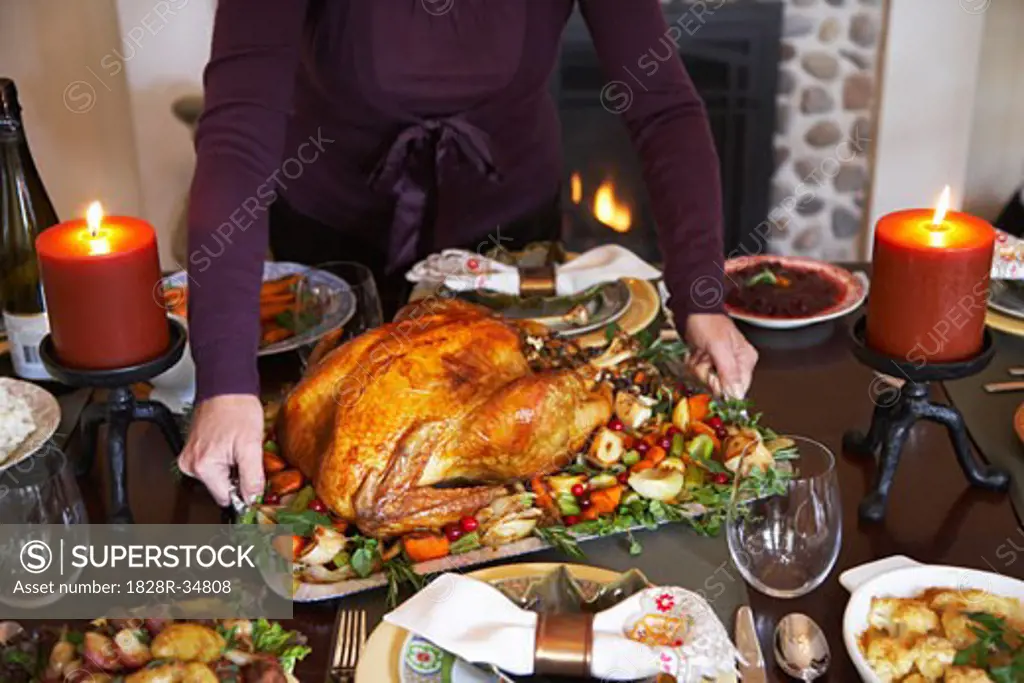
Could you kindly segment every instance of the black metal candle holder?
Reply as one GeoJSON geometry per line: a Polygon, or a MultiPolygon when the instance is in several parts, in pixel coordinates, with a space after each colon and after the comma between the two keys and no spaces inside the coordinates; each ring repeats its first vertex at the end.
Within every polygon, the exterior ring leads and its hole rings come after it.
{"type": "Polygon", "coordinates": [[[904,379],[902,387],[895,387],[878,397],[868,432],[851,431],[844,434],[843,445],[845,451],[859,455],[879,456],[875,488],[860,502],[859,515],[862,520],[877,522],[884,519],[890,489],[900,460],[902,448],[913,425],[921,419],[942,424],[948,429],[959,464],[971,485],[988,490],[1005,491],[1011,479],[1006,471],[978,462],[972,455],[970,442],[962,415],[954,406],[931,402],[929,382],[959,379],[977,374],[990,363],[994,355],[993,339],[989,331],[985,330],[982,350],[976,356],[962,361],[921,364],[902,358],[892,357],[871,349],[866,342],[866,316],[861,316],[851,328],[853,353],[860,362],[881,373],[904,379]]]}
{"type": "Polygon", "coordinates": [[[97,449],[98,431],[102,424],[107,423],[107,464],[110,477],[110,492],[108,506],[108,521],[112,523],[132,523],[133,519],[128,499],[127,484],[127,435],[130,424],[136,421],[152,422],[157,425],[174,453],[178,453],[184,448],[184,439],[170,410],[164,405],[155,401],[136,399],[130,387],[134,384],[147,381],[170,369],[182,358],[185,349],[187,334],[181,323],[169,318],[170,343],[164,353],[153,359],[133,366],[103,370],[89,370],[67,367],[58,360],[51,336],[45,337],[40,346],[40,354],[43,364],[55,379],[71,386],[109,389],[105,402],[90,403],[82,412],[80,425],[84,441],[84,451],[81,458],[76,464],[76,474],[83,477],[91,470],[97,449]]]}

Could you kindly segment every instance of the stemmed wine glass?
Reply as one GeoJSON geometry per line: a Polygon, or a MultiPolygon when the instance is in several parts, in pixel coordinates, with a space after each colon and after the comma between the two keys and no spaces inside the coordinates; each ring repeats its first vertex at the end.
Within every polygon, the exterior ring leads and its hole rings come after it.
{"type": "Polygon", "coordinates": [[[745,580],[758,591],[777,598],[795,598],[807,594],[822,583],[836,563],[841,545],[842,529],[842,511],[833,453],[825,445],[810,439],[790,435],[799,457],[792,461],[793,475],[782,494],[745,502],[739,501],[731,508],[727,522],[727,538],[732,560],[745,580]]]}
{"type": "Polygon", "coordinates": [[[87,522],[85,506],[71,466],[66,455],[54,444],[46,444],[33,456],[0,472],[0,524],[39,524],[62,525],[83,524],[87,522]]]}

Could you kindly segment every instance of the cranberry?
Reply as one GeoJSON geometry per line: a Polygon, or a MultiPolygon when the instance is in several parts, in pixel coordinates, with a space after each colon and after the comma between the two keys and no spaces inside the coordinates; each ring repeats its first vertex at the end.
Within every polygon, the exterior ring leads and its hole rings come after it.
{"type": "Polygon", "coordinates": [[[571,487],[571,493],[574,497],[579,498],[585,495],[587,488],[583,483],[577,483],[571,487]]]}
{"type": "Polygon", "coordinates": [[[693,393],[691,389],[684,384],[679,384],[677,388],[680,394],[684,397],[690,397],[693,393]]]}
{"type": "Polygon", "coordinates": [[[723,423],[721,417],[716,415],[709,417],[705,422],[711,427],[717,431],[723,427],[723,423]]]}
{"type": "Polygon", "coordinates": [[[316,498],[315,498],[308,503],[308,509],[319,513],[327,513],[327,506],[323,502],[316,498]]]}
{"type": "Polygon", "coordinates": [[[728,474],[724,473],[714,473],[711,478],[713,483],[721,485],[729,483],[729,478],[728,474]]]}
{"type": "Polygon", "coordinates": [[[479,528],[479,522],[475,517],[467,516],[461,519],[459,524],[463,532],[467,533],[471,533],[475,531],[479,528]]]}
{"type": "Polygon", "coordinates": [[[662,436],[659,440],[657,445],[668,452],[672,448],[672,438],[669,436],[662,436]]]}
{"type": "Polygon", "coordinates": [[[618,418],[612,418],[608,424],[609,429],[613,431],[620,432],[624,430],[624,423],[618,418]]]}
{"type": "Polygon", "coordinates": [[[575,515],[568,515],[563,518],[563,521],[566,526],[573,526],[579,523],[580,521],[579,517],[575,515]]]}
{"type": "Polygon", "coordinates": [[[276,493],[272,492],[269,492],[264,495],[263,499],[263,503],[267,505],[276,505],[280,504],[281,500],[280,496],[276,493]]]}
{"type": "Polygon", "coordinates": [[[721,441],[725,440],[728,436],[727,430],[723,427],[722,427],[715,430],[715,434],[717,438],[721,441]]]}
{"type": "Polygon", "coordinates": [[[592,506],[592,502],[589,496],[581,496],[577,501],[579,506],[582,510],[586,510],[592,506]]]}
{"type": "Polygon", "coordinates": [[[617,481],[621,484],[625,485],[628,484],[629,477],[630,475],[628,471],[624,471],[617,475],[617,481]]]}
{"type": "Polygon", "coordinates": [[[460,539],[464,534],[462,528],[457,524],[449,524],[443,528],[444,534],[450,542],[454,542],[460,539]]]}
{"type": "Polygon", "coordinates": [[[682,432],[674,425],[670,425],[666,430],[665,435],[670,438],[674,437],[677,434],[682,432]]]}
{"type": "Polygon", "coordinates": [[[638,453],[642,455],[646,454],[649,450],[650,446],[645,442],[642,441],[636,445],[635,449],[638,453]]]}

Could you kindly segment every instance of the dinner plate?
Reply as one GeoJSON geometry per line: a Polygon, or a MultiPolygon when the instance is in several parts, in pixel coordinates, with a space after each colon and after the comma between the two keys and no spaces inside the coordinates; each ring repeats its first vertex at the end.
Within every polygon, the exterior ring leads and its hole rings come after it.
{"type": "MultiPolygon", "coordinates": [[[[314,343],[326,334],[335,330],[347,323],[355,313],[356,305],[355,298],[348,283],[336,275],[300,264],[288,262],[264,262],[263,281],[274,280],[294,274],[303,274],[312,292],[325,311],[317,324],[301,333],[284,340],[261,347],[258,352],[259,356],[272,355],[294,350],[314,343]]],[[[164,278],[163,283],[164,288],[188,287],[188,272],[179,271],[164,278]]]]}
{"type": "Polygon", "coordinates": [[[628,310],[632,296],[630,287],[623,280],[601,284],[573,296],[553,297],[535,297],[524,299],[518,296],[480,292],[465,292],[458,295],[465,300],[485,306],[511,319],[531,320],[545,325],[556,335],[573,337],[597,330],[603,330],[606,326],[619,320],[628,310]]]}
{"type": "Polygon", "coordinates": [[[1016,281],[990,280],[990,291],[989,308],[1017,320],[1024,320],[1024,283],[1016,281]]]}
{"type": "Polygon", "coordinates": [[[35,454],[55,434],[61,420],[61,411],[57,399],[47,391],[32,383],[10,378],[0,378],[0,390],[10,391],[12,395],[20,397],[26,401],[32,413],[35,429],[0,465],[0,472],[11,467],[35,454]]]}
{"type": "MultiPolygon", "coordinates": [[[[652,325],[657,319],[662,309],[661,297],[657,288],[654,284],[646,280],[628,279],[621,280],[629,288],[630,294],[629,304],[623,315],[614,321],[616,326],[625,333],[631,336],[640,333],[652,325]]],[[[609,343],[604,327],[598,330],[571,338],[575,343],[584,348],[604,347],[609,343]]]]}
{"type": "MultiPolygon", "coordinates": [[[[382,621],[372,633],[365,646],[355,673],[355,683],[500,683],[498,678],[443,651],[429,642],[403,629],[382,621]]],[[[621,576],[619,572],[585,565],[550,563],[522,563],[491,567],[467,573],[471,577],[494,584],[503,584],[506,589],[520,581],[524,589],[529,580],[546,575],[560,567],[565,567],[577,582],[586,590],[587,583],[600,585],[612,583],[621,576]]],[[[736,683],[736,676],[722,676],[717,683],[736,683]]]]}
{"type": "Polygon", "coordinates": [[[831,306],[816,314],[798,317],[780,317],[760,315],[732,306],[726,302],[723,307],[728,315],[751,325],[768,329],[784,330],[795,329],[823,322],[844,316],[859,307],[865,300],[868,290],[868,277],[862,273],[854,273],[833,264],[809,258],[763,254],[737,257],[727,260],[724,267],[726,277],[730,278],[742,269],[763,264],[779,263],[786,267],[816,272],[839,285],[841,292],[839,300],[831,306]]]}
{"type": "MultiPolygon", "coordinates": [[[[382,621],[368,639],[356,670],[355,683],[497,683],[497,679],[481,672],[477,669],[444,653],[438,648],[400,628],[382,621]]],[[[470,577],[492,583],[543,576],[561,566],[556,563],[520,563],[487,568],[467,573],[470,577]]],[[[590,566],[567,564],[567,568],[578,581],[598,583],[609,583],[620,577],[618,572],[590,566]]]]}
{"type": "Polygon", "coordinates": [[[859,647],[859,637],[868,627],[868,619],[872,597],[912,597],[930,588],[950,588],[962,591],[973,589],[986,591],[995,595],[1024,600],[1024,582],[1001,574],[959,567],[921,564],[905,556],[892,556],[848,570],[839,576],[840,583],[851,593],[843,618],[843,635],[845,646],[863,681],[870,683],[881,683],[881,679],[874,674],[859,647]]]}

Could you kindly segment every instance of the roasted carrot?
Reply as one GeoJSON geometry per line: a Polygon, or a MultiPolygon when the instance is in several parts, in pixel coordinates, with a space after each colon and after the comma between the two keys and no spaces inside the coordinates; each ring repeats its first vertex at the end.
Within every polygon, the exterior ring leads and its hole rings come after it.
{"type": "Polygon", "coordinates": [[[265,321],[272,320],[282,313],[285,313],[294,310],[294,305],[290,303],[273,303],[275,304],[260,305],[260,315],[261,321],[265,321]]]}
{"type": "Polygon", "coordinates": [[[348,528],[348,524],[345,520],[337,519],[332,522],[333,528],[340,533],[344,534],[348,528]]]}
{"type": "Polygon", "coordinates": [[[667,453],[665,449],[659,446],[651,446],[643,459],[651,461],[655,465],[659,464],[667,457],[667,453]]]}
{"type": "Polygon", "coordinates": [[[688,427],[688,432],[691,438],[699,434],[704,434],[710,437],[714,445],[714,454],[720,452],[722,444],[715,431],[711,426],[703,422],[697,422],[691,421],[688,427]]]}
{"type": "Polygon", "coordinates": [[[286,469],[287,465],[283,459],[276,453],[264,449],[263,454],[263,461],[264,471],[269,474],[277,473],[286,469]]]}
{"type": "Polygon", "coordinates": [[[644,459],[637,462],[629,468],[630,473],[635,473],[641,471],[654,468],[655,464],[650,460],[644,459]]]}
{"type": "Polygon", "coordinates": [[[287,469],[272,474],[268,479],[271,491],[280,496],[295,492],[301,489],[303,485],[303,477],[300,471],[296,469],[287,469]]]}
{"type": "Polygon", "coordinates": [[[293,336],[293,332],[284,327],[276,325],[267,326],[262,332],[261,341],[264,345],[272,344],[289,338],[293,336]]]}
{"type": "Polygon", "coordinates": [[[615,512],[618,507],[622,497],[623,488],[621,485],[593,491],[590,495],[591,509],[597,509],[599,514],[606,514],[615,512]]]}
{"type": "Polygon", "coordinates": [[[698,394],[687,398],[689,413],[689,418],[691,422],[696,421],[701,422],[708,416],[710,403],[712,398],[710,394],[698,394]]]}
{"type": "Polygon", "coordinates": [[[276,279],[263,282],[261,288],[261,296],[285,293],[293,290],[295,286],[299,283],[301,276],[297,274],[293,274],[276,279]]]}
{"type": "Polygon", "coordinates": [[[537,503],[542,509],[557,512],[558,508],[548,490],[547,486],[542,477],[538,475],[531,480],[531,491],[535,494],[537,503]]]}
{"type": "Polygon", "coordinates": [[[407,534],[402,540],[406,554],[412,562],[417,563],[449,556],[450,551],[450,543],[445,535],[427,532],[407,534]]]}
{"type": "Polygon", "coordinates": [[[260,301],[261,306],[268,306],[276,304],[293,304],[297,301],[295,295],[290,293],[279,295],[261,296],[260,301]]]}
{"type": "Polygon", "coordinates": [[[293,559],[298,557],[307,544],[307,540],[303,537],[298,535],[292,535],[292,557],[293,559]]]}

